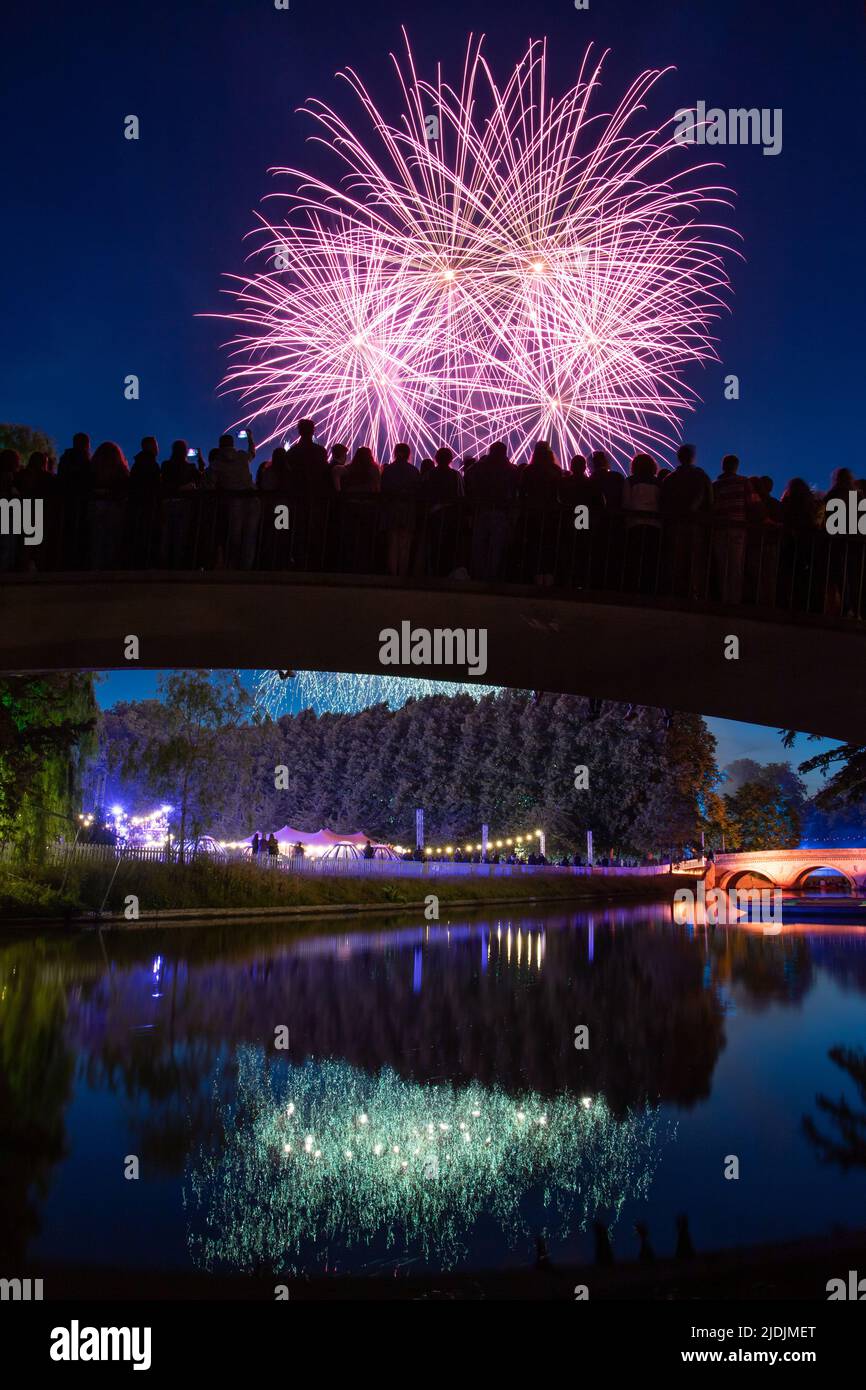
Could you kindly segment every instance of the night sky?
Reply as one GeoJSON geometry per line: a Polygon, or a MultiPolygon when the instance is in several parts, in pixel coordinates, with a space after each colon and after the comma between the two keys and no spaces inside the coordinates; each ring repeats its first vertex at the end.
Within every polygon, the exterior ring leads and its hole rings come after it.
{"type": "Polygon", "coordinates": [[[237,415],[232,401],[217,398],[227,327],[195,315],[227,309],[221,275],[242,270],[254,208],[274,184],[269,166],[315,162],[315,147],[304,143],[313,126],[295,110],[310,95],[350,111],[353,98],[333,74],[346,64],[356,68],[380,106],[393,111],[394,81],[387,54],[401,47],[400,24],[406,23],[421,72],[429,73],[438,58],[457,81],[469,30],[487,33],[486,54],[500,79],[523,53],[527,38],[548,35],[551,90],[571,85],[587,41],[612,49],[597,110],[608,108],[643,68],[675,66],[650,100],[654,120],[702,99],[710,106],[783,108],[783,149],[773,158],[756,146],[724,146],[705,152],[725,162],[718,179],[738,192],[732,223],[744,236],[745,262],[732,262],[733,312],[718,323],[721,364],[688,377],[705,401],[683,426],[713,476],[725,452],[739,453],[746,471],[772,473],[779,487],[795,472],[824,487],[831,468],[845,461],[864,473],[859,443],[864,375],[864,293],[866,20],[861,0],[790,1],[710,0],[649,4],[644,0],[590,0],[589,12],[576,11],[571,0],[472,0],[435,4],[293,0],[287,13],[266,0],[153,3],[136,7],[94,0],[83,8],[66,4],[20,5],[2,21],[4,68],[0,107],[5,140],[0,418],[40,426],[64,446],[75,429],[116,440],[130,457],[143,434],[156,433],[164,450],[179,435],[207,449],[237,415]],[[140,376],[141,400],[125,401],[122,381],[129,372],[140,376]],[[724,400],[723,377],[739,375],[741,400],[724,400]],[[140,117],[141,139],[123,139],[126,115],[140,117]]]}

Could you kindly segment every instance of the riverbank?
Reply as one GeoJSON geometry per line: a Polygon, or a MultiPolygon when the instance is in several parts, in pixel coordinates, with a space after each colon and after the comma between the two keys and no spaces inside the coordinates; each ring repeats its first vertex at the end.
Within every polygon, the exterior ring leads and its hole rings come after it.
{"type": "Polygon", "coordinates": [[[320,917],[395,910],[424,911],[427,897],[436,895],[440,906],[471,910],[499,904],[608,903],[670,900],[681,876],[631,876],[534,874],[530,877],[495,878],[433,874],[429,878],[339,877],[268,873],[253,865],[202,861],[187,866],[129,861],[114,865],[72,865],[66,874],[62,865],[45,866],[33,872],[7,865],[0,866],[0,926],[86,926],[98,919],[102,925],[130,929],[143,927],[266,919],[276,917],[320,917]]]}

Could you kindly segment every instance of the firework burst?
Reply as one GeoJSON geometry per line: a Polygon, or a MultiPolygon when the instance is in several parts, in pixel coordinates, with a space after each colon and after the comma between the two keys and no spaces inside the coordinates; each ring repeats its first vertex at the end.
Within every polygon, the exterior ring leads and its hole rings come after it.
{"type": "Polygon", "coordinates": [[[273,170],[289,188],[269,196],[289,203],[283,220],[259,217],[253,272],[232,279],[236,308],[225,317],[240,325],[223,387],[238,394],[246,415],[267,417],[271,439],[285,434],[299,415],[314,415],[324,437],[371,445],[379,454],[400,438],[424,455],[455,434],[462,450],[477,452],[494,438],[505,438],[518,456],[538,437],[549,438],[562,454],[603,446],[620,458],[638,448],[668,448],[680,418],[697,397],[682,379],[686,367],[717,359],[711,327],[727,301],[731,230],[708,219],[714,206],[729,206],[728,190],[699,181],[707,165],[685,165],[691,148],[674,140],[675,114],[654,128],[643,121],[646,99],[664,72],[642,72],[612,112],[591,114],[603,62],[587,49],[575,85],[558,100],[548,94],[545,42],[532,42],[503,87],[497,85],[477,40],[470,38],[459,88],[419,78],[407,39],[404,61],[392,56],[403,102],[398,123],[387,121],[354,70],[341,73],[363,109],[351,124],[318,100],[301,108],[319,127],[313,139],[343,166],[334,182],[290,167],[273,170]]]}
{"type": "Polygon", "coordinates": [[[328,673],[313,671],[300,671],[288,677],[277,671],[261,670],[255,673],[254,696],[257,707],[275,718],[282,714],[294,714],[308,708],[321,712],[355,713],[374,705],[384,703],[392,709],[400,708],[410,699],[419,699],[427,696],[468,694],[477,699],[496,691],[496,687],[421,679],[348,673],[328,673]]]}

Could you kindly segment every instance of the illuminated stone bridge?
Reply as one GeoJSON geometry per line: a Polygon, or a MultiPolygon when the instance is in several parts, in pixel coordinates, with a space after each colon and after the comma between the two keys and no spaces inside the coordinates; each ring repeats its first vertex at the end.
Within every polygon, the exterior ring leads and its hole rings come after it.
{"type": "Polygon", "coordinates": [[[866,848],[827,848],[741,852],[715,855],[715,886],[723,889],[734,888],[745,875],[755,875],[767,880],[774,887],[793,890],[802,889],[809,875],[820,869],[833,869],[843,876],[855,891],[866,891],[866,848]]]}

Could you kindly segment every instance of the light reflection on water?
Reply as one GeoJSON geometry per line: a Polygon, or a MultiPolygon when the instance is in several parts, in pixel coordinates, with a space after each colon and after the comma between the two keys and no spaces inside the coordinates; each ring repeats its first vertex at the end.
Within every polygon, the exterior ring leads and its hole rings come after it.
{"type": "Polygon", "coordinates": [[[863,1111],[861,1051],[866,1040],[866,934],[862,925],[800,922],[771,937],[750,929],[674,923],[669,908],[531,914],[479,921],[314,932],[290,926],[148,932],[2,943],[0,953],[0,1253],[11,1267],[41,1259],[135,1268],[366,1269],[407,1257],[438,1266],[496,1267],[533,1259],[534,1237],[544,1232],[555,1258],[591,1258],[590,1221],[609,1226],[620,1259],[636,1254],[633,1221],[649,1221],[656,1251],[669,1254],[676,1212],[686,1210],[699,1248],[788,1238],[861,1223],[866,1206],[866,1163],[837,1120],[863,1111]],[[743,1180],[723,1181],[724,1156],[741,1155],[743,1180]],[[140,1156],[142,1180],[122,1181],[124,1155],[140,1156]],[[275,1051],[274,1028],[288,1026],[289,1048],[275,1051]],[[576,1026],[589,1029],[590,1047],[574,1049],[576,1026]]]}

